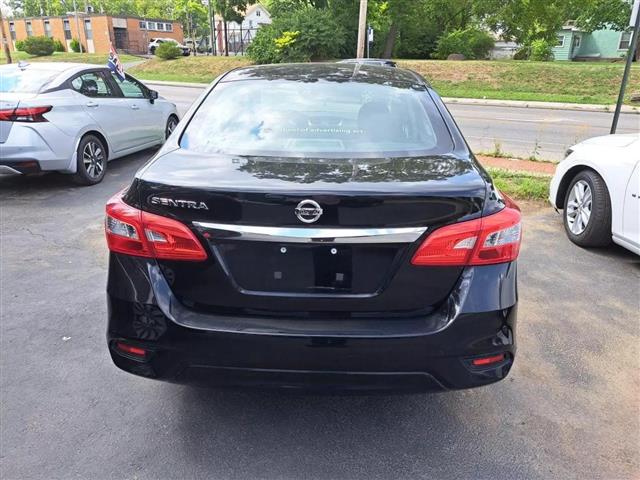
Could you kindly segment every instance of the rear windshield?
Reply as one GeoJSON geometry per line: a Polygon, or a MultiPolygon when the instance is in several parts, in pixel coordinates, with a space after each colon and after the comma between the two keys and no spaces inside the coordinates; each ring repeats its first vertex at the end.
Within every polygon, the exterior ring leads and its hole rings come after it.
{"type": "Polygon", "coordinates": [[[406,88],[370,83],[317,81],[308,83],[285,80],[243,80],[218,84],[200,106],[187,127],[180,141],[182,148],[202,153],[272,156],[321,156],[335,158],[355,158],[409,156],[451,152],[453,140],[426,89],[406,88]]]}
{"type": "Polygon", "coordinates": [[[23,93],[36,93],[47,83],[60,73],[60,71],[40,69],[31,69],[27,67],[23,70],[14,66],[6,68],[0,68],[0,93],[8,93],[12,92],[23,93]]]}

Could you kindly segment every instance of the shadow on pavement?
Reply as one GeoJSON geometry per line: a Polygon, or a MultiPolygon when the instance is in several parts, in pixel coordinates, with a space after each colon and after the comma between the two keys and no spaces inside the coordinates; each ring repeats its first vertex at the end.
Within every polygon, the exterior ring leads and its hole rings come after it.
{"type": "Polygon", "coordinates": [[[20,196],[29,193],[51,193],[61,191],[74,190],[83,191],[87,189],[99,191],[104,189],[113,191],[113,185],[118,182],[131,181],[136,171],[158,150],[155,148],[146,150],[110,161],[103,181],[97,185],[89,186],[79,186],[73,183],[71,175],[54,172],[31,175],[0,175],[0,194],[20,196]]]}

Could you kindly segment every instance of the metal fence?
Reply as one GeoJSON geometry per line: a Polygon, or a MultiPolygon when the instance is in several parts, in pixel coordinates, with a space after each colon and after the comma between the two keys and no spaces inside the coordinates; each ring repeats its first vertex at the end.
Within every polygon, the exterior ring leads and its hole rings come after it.
{"type": "Polygon", "coordinates": [[[256,35],[259,28],[257,27],[246,28],[241,25],[235,24],[227,24],[226,33],[223,22],[219,22],[216,26],[214,38],[214,47],[212,52],[209,36],[202,38],[197,43],[197,49],[198,53],[207,53],[222,56],[226,55],[231,56],[242,55],[246,54],[247,47],[251,44],[256,35]]]}

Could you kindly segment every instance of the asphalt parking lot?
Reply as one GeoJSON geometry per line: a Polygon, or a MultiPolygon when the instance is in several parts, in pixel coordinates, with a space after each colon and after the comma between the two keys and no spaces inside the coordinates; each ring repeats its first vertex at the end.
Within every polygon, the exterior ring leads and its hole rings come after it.
{"type": "Polygon", "coordinates": [[[520,263],[519,351],[514,368],[506,381],[482,389],[429,395],[340,397],[208,390],[156,382],[122,373],[112,365],[105,344],[106,316],[105,290],[107,253],[102,228],[104,202],[126,184],[152,151],[111,162],[104,182],[94,187],[74,187],[65,176],[55,174],[39,177],[0,177],[0,476],[4,479],[110,478],[133,479],[232,478],[580,478],[627,479],[640,477],[640,258],[617,247],[593,251],[578,249],[565,238],[560,217],[544,205],[524,205],[524,240],[520,263]]]}

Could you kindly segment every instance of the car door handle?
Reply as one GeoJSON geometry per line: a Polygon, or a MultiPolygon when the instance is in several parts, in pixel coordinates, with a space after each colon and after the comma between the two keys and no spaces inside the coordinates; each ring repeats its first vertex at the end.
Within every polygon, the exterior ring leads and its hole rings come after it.
{"type": "Polygon", "coordinates": [[[139,110],[139,107],[138,106],[134,104],[135,105],[131,105],[131,109],[135,110],[139,110]]]}
{"type": "Polygon", "coordinates": [[[88,102],[86,105],[87,107],[94,108],[99,106],[99,104],[95,102],[88,102]]]}

